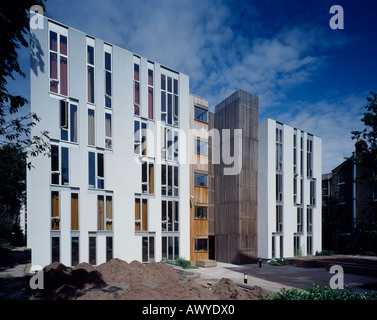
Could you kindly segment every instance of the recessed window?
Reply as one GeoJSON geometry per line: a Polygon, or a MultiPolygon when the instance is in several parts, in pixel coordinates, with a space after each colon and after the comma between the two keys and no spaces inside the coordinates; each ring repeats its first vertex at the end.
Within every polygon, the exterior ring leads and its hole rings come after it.
{"type": "Polygon", "coordinates": [[[105,148],[110,149],[112,149],[112,114],[108,113],[105,113],[105,148]]]}
{"type": "Polygon", "coordinates": [[[170,165],[162,164],[161,167],[161,194],[164,196],[179,196],[179,167],[170,165]]]}
{"type": "Polygon", "coordinates": [[[179,125],[179,111],[178,80],[171,77],[167,75],[161,74],[161,121],[167,124],[177,126],[179,125]]]}
{"type": "Polygon", "coordinates": [[[94,56],[94,44],[95,40],[91,38],[87,37],[87,89],[87,101],[94,104],[95,103],[94,78],[95,71],[94,56]]]}
{"type": "Polygon", "coordinates": [[[154,194],[154,163],[144,161],[142,164],[142,193],[145,193],[154,194]]]}
{"type": "Polygon", "coordinates": [[[112,213],[112,196],[97,195],[97,211],[98,223],[97,221],[98,230],[101,230],[112,231],[113,216],[112,213]]]}
{"type": "Polygon", "coordinates": [[[60,193],[57,191],[52,191],[51,194],[51,230],[55,231],[59,231],[60,229],[60,193]]]}
{"type": "Polygon", "coordinates": [[[105,68],[104,69],[104,78],[105,84],[104,82],[105,92],[105,107],[110,108],[112,107],[112,47],[109,45],[105,44],[104,47],[104,60],[105,58],[104,64],[105,68]]]}
{"type": "Polygon", "coordinates": [[[208,238],[204,238],[206,239],[195,239],[195,251],[208,251],[208,238]]]}
{"type": "Polygon", "coordinates": [[[89,236],[89,263],[92,265],[96,265],[97,263],[96,255],[97,253],[97,245],[96,236],[89,236]]]}
{"type": "Polygon", "coordinates": [[[163,236],[162,239],[162,259],[176,260],[179,256],[179,236],[163,236]]]}
{"type": "Polygon", "coordinates": [[[111,260],[113,257],[113,237],[106,237],[106,260],[107,262],[111,260]]]}
{"type": "Polygon", "coordinates": [[[208,207],[206,206],[195,206],[195,218],[198,219],[208,219],[208,207]]]}
{"type": "Polygon", "coordinates": [[[93,146],[95,146],[95,110],[91,109],[88,109],[88,145],[93,146]]]}
{"type": "Polygon", "coordinates": [[[88,152],[88,168],[89,188],[93,188],[104,189],[104,155],[103,153],[95,152],[88,152]]]}
{"type": "Polygon", "coordinates": [[[161,218],[162,224],[162,231],[171,232],[178,232],[179,230],[179,203],[178,201],[166,200],[162,200],[162,214],[161,218]]]}
{"type": "Polygon", "coordinates": [[[62,100],[60,104],[60,122],[61,140],[78,143],[78,130],[77,126],[78,124],[78,119],[77,104],[69,102],[62,100]]]}
{"type": "Polygon", "coordinates": [[[197,139],[196,142],[196,153],[203,155],[208,155],[208,142],[197,139]]]}
{"type": "Polygon", "coordinates": [[[148,229],[148,201],[147,199],[139,198],[135,198],[135,231],[147,231],[148,229]]]}
{"type": "Polygon", "coordinates": [[[62,185],[69,185],[69,152],[68,148],[64,147],[60,147],[59,145],[51,145],[51,184],[62,185]]]}
{"type": "Polygon", "coordinates": [[[140,155],[147,155],[147,123],[139,120],[135,120],[134,123],[134,153],[140,155]]]}
{"type": "Polygon", "coordinates": [[[60,262],[60,237],[56,236],[52,236],[54,237],[51,237],[51,263],[58,262],[60,262]]]}
{"type": "Polygon", "coordinates": [[[208,110],[195,106],[194,117],[194,119],[203,122],[208,123],[208,110]]]}
{"type": "Polygon", "coordinates": [[[71,237],[71,266],[75,266],[79,264],[79,237],[71,237]]]}
{"type": "Polygon", "coordinates": [[[196,171],[195,176],[195,186],[206,187],[208,187],[208,176],[207,174],[197,173],[196,171]]]}
{"type": "Polygon", "coordinates": [[[76,231],[79,230],[79,197],[78,193],[71,193],[71,229],[72,231],[76,231]]]}

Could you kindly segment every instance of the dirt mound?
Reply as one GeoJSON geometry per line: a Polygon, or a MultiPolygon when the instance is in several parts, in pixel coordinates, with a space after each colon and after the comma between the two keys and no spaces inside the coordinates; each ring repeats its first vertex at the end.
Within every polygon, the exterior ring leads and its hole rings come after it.
{"type": "Polygon", "coordinates": [[[265,296],[268,292],[260,287],[255,286],[250,290],[246,290],[242,288],[237,285],[231,280],[226,278],[222,278],[213,288],[213,294],[221,300],[263,300],[265,296]]]}
{"type": "Polygon", "coordinates": [[[264,299],[266,292],[263,288],[255,287],[251,290],[245,290],[236,285],[232,280],[224,278],[211,288],[205,288],[192,279],[181,281],[179,275],[171,266],[164,263],[155,263],[143,264],[137,261],[128,262],[115,258],[96,267],[94,267],[86,263],[81,263],[72,269],[60,263],[54,263],[44,268],[44,279],[45,289],[37,291],[36,296],[45,299],[68,299],[91,300],[207,300],[250,300],[264,299]]]}

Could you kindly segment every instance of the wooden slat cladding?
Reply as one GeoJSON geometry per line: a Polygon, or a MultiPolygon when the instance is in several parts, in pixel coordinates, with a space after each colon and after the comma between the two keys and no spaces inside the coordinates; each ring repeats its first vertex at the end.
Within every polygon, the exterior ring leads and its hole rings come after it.
{"type": "Polygon", "coordinates": [[[242,168],[239,175],[224,175],[224,169],[226,165],[222,162],[213,166],[214,184],[213,196],[214,200],[213,216],[216,220],[211,219],[210,229],[214,229],[216,248],[216,260],[226,262],[240,264],[254,262],[257,258],[257,204],[258,134],[258,97],[239,90],[216,106],[213,127],[219,130],[230,129],[230,141],[221,141],[221,149],[225,143],[229,143],[232,156],[234,148],[234,129],[242,129],[242,168]]]}

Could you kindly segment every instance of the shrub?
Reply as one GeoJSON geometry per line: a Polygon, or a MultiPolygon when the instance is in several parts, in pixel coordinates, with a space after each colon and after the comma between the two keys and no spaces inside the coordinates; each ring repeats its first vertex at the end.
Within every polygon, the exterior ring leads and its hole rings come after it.
{"type": "Polygon", "coordinates": [[[326,286],[321,286],[313,284],[313,285],[305,290],[292,289],[288,289],[282,288],[280,292],[274,293],[272,297],[268,294],[265,299],[272,300],[270,299],[277,300],[377,300],[377,292],[373,291],[367,292],[363,295],[353,291],[353,289],[348,286],[343,290],[334,290],[326,286]]]}
{"type": "Polygon", "coordinates": [[[335,252],[331,250],[326,250],[327,249],[320,251],[321,252],[316,251],[315,256],[327,256],[334,255],[335,253],[335,252]]]}

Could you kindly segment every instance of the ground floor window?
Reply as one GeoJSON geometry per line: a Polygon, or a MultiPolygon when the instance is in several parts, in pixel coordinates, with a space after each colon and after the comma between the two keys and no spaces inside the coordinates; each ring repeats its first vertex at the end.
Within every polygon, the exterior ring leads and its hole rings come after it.
{"type": "Polygon", "coordinates": [[[276,253],[275,240],[275,236],[272,236],[272,244],[271,244],[272,246],[271,257],[274,258],[276,257],[276,253]]]}
{"type": "Polygon", "coordinates": [[[201,238],[203,239],[198,238],[200,239],[195,239],[195,251],[208,251],[208,238],[201,238]]]}
{"type": "Polygon", "coordinates": [[[56,262],[60,262],[60,237],[58,236],[52,236],[51,239],[51,263],[56,262]]]}
{"type": "Polygon", "coordinates": [[[78,263],[79,265],[79,237],[71,237],[71,266],[76,266],[78,263]]]}
{"type": "Polygon", "coordinates": [[[179,236],[172,235],[170,236],[163,236],[162,239],[162,259],[175,260],[179,257],[179,236]]]}
{"type": "Polygon", "coordinates": [[[108,261],[112,259],[113,257],[113,237],[106,237],[106,261],[108,261]]]}
{"type": "Polygon", "coordinates": [[[96,265],[97,263],[96,255],[97,251],[96,244],[97,246],[96,236],[89,236],[89,263],[92,265],[96,265]]]}
{"type": "Polygon", "coordinates": [[[143,236],[142,239],[142,262],[153,262],[155,261],[154,256],[154,236],[143,236]]]}
{"type": "Polygon", "coordinates": [[[301,248],[301,237],[296,235],[294,237],[294,256],[300,256],[302,255],[301,248]]]}
{"type": "Polygon", "coordinates": [[[312,245],[312,237],[313,236],[309,235],[307,237],[307,255],[311,255],[313,254],[312,245]]]}

